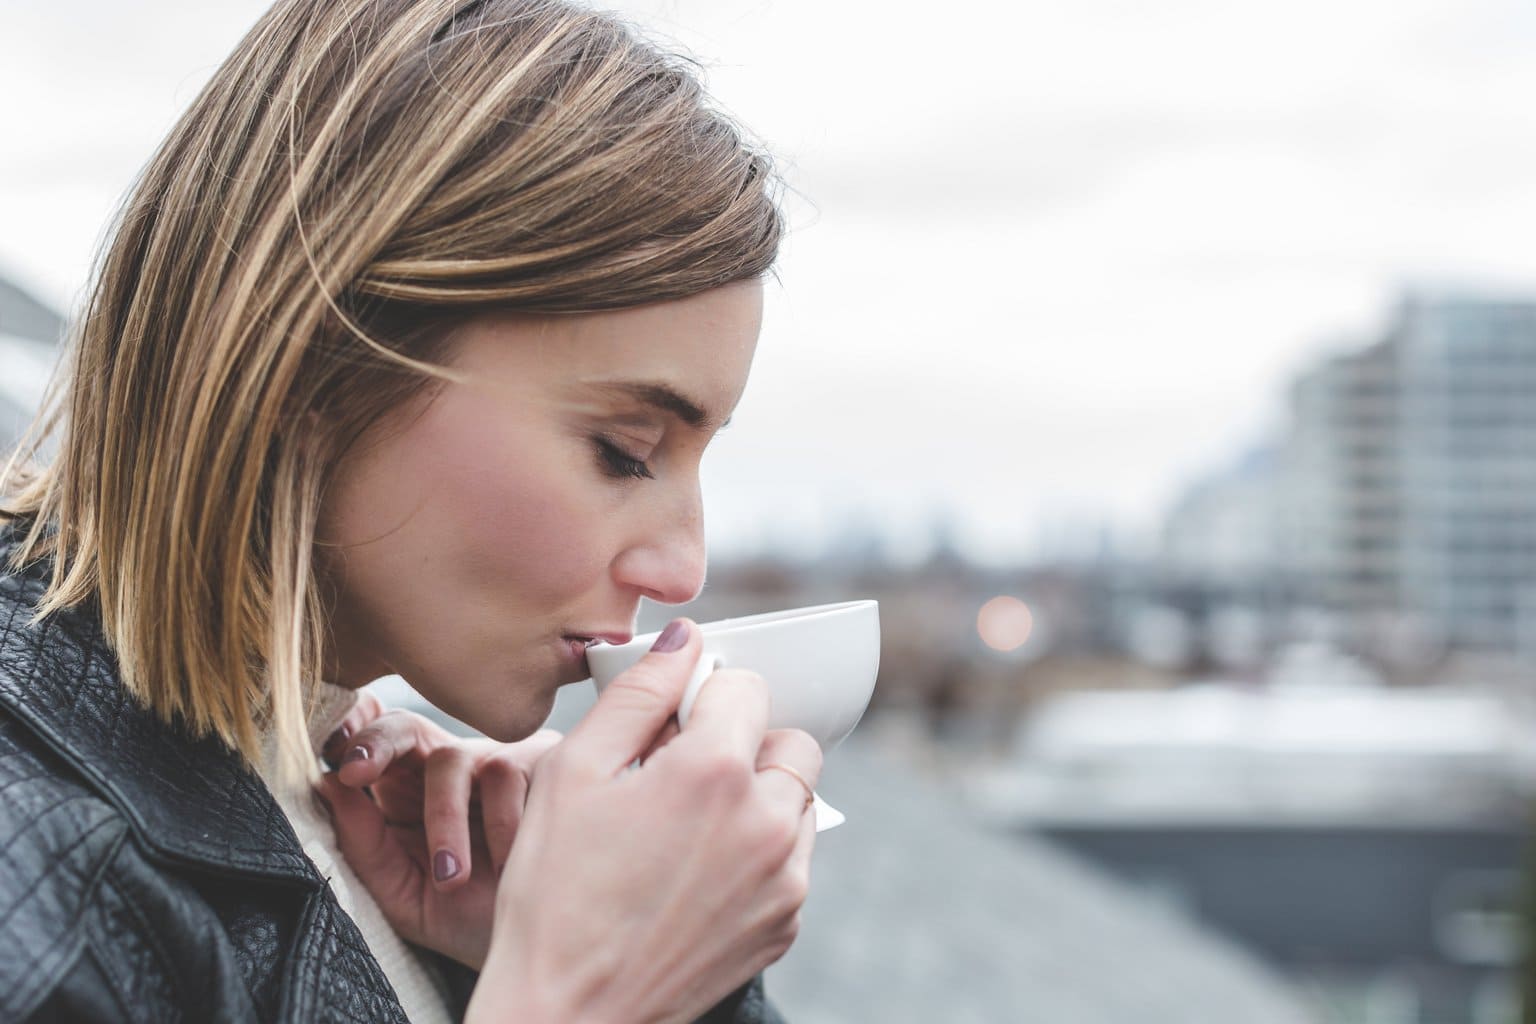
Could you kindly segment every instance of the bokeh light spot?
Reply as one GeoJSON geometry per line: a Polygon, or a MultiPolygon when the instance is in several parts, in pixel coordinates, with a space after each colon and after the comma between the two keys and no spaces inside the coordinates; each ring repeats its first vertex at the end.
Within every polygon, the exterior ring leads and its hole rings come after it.
{"type": "Polygon", "coordinates": [[[980,609],[977,619],[977,628],[981,639],[990,648],[1000,651],[1011,651],[1023,645],[1029,638],[1033,625],[1033,617],[1027,605],[1021,599],[1007,595],[1000,595],[989,600],[980,609]]]}

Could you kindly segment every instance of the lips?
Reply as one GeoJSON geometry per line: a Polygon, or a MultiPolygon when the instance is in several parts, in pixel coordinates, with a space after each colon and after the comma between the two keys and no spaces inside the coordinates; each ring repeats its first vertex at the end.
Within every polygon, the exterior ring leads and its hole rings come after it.
{"type": "Polygon", "coordinates": [[[621,645],[629,642],[633,636],[632,632],[624,631],[601,631],[590,633],[582,633],[574,632],[565,634],[563,639],[579,642],[586,646],[590,646],[595,643],[606,643],[614,645],[621,645]]]}
{"type": "Polygon", "coordinates": [[[628,643],[632,636],[630,632],[600,632],[591,634],[573,633],[563,635],[562,639],[573,661],[585,662],[587,648],[599,643],[618,644],[628,643]]]}

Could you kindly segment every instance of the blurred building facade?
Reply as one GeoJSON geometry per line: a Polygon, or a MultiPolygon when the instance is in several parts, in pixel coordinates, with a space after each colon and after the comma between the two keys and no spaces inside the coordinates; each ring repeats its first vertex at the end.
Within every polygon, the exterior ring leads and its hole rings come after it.
{"type": "Polygon", "coordinates": [[[1414,297],[1404,303],[1396,342],[1401,414],[1396,420],[1402,530],[1395,544],[1402,608],[1444,630],[1451,641],[1476,646],[1519,647],[1536,613],[1536,301],[1520,302],[1414,297]]]}
{"type": "Polygon", "coordinates": [[[1295,567],[1299,598],[1332,610],[1393,607],[1399,601],[1399,556],[1403,489],[1399,466],[1397,346],[1390,340],[1331,359],[1301,375],[1291,386],[1292,417],[1281,467],[1283,526],[1277,538],[1282,559],[1295,567]]]}
{"type": "Polygon", "coordinates": [[[1427,660],[1440,651],[1481,651],[1536,656],[1536,299],[1420,291],[1402,297],[1380,338],[1322,361],[1297,376],[1289,391],[1289,423],[1273,449],[1260,449],[1188,489],[1165,520],[1156,586],[1177,582],[1199,595],[1196,625],[1209,625],[1230,604],[1263,611],[1262,629],[1269,651],[1295,641],[1325,640],[1385,660],[1427,660]]]}
{"type": "Polygon", "coordinates": [[[1396,617],[1400,626],[1457,647],[1503,650],[1527,649],[1536,609],[1536,301],[1420,292],[1404,297],[1384,338],[1361,351],[1333,358],[1296,381],[1287,451],[1288,494],[1296,510],[1285,543],[1302,570],[1303,595],[1339,618],[1352,641],[1368,640],[1383,617],[1396,617]]]}

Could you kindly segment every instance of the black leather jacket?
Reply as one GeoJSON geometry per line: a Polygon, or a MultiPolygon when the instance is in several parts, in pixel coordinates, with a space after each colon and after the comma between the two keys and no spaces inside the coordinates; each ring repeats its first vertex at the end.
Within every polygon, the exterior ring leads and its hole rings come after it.
{"type": "MultiPolygon", "coordinates": [[[[28,623],[45,584],[43,567],[6,575],[10,529],[0,525],[0,1021],[121,1022],[405,1022],[406,1016],[361,935],[304,852],[265,785],[217,740],[194,740],[138,706],[122,689],[94,612],[87,607],[53,615],[35,627],[28,623]]],[[[757,978],[702,1018],[712,1024],[782,1024],[757,978]]],[[[443,960],[461,1013],[475,976],[443,960]]]]}

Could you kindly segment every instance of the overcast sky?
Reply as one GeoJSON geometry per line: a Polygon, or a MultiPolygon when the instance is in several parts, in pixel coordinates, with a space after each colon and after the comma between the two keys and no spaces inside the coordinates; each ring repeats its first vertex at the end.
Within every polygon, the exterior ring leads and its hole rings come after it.
{"type": "MultiPolygon", "coordinates": [[[[718,549],[782,542],[813,548],[859,517],[910,544],[936,516],[952,515],[972,549],[999,559],[1078,542],[1104,521],[1130,533],[1152,525],[1181,486],[1279,425],[1286,376],[1324,351],[1371,337],[1404,283],[1444,281],[1536,293],[1536,3],[1523,0],[1066,0],[976,4],[840,4],[817,0],[660,0],[617,5],[705,61],[714,93],[777,152],[794,186],[793,225],[748,397],[706,464],[711,537],[718,549]]],[[[83,0],[67,5],[0,0],[0,271],[67,308],[79,292],[96,239],[122,189],[264,3],[83,0]]]]}

